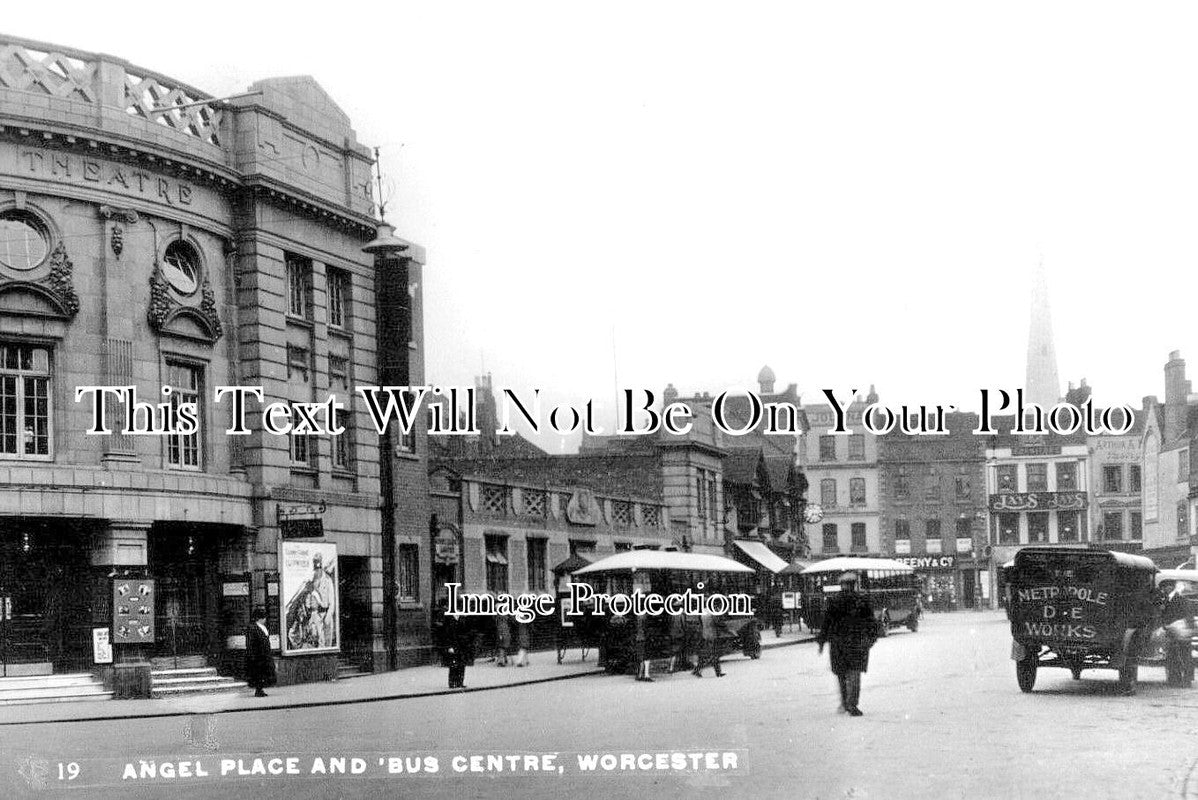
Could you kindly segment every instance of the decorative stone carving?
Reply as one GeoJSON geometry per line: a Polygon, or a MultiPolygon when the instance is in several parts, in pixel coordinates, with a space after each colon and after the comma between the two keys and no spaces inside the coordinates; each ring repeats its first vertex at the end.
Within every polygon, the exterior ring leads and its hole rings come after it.
{"type": "Polygon", "coordinates": [[[150,279],[151,292],[147,312],[147,320],[152,329],[160,333],[169,332],[171,322],[180,317],[186,317],[193,321],[202,331],[205,339],[211,344],[223,336],[223,330],[216,307],[215,295],[206,277],[202,285],[202,299],[199,307],[184,305],[173,297],[157,261],[156,260],[150,279]]]}
{"type": "Polygon", "coordinates": [[[124,229],[122,223],[130,225],[136,224],[139,219],[137,212],[130,209],[125,209],[107,205],[102,205],[97,208],[98,215],[105,220],[114,220],[110,234],[110,246],[116,258],[120,258],[124,245],[124,229]]]}
{"type": "Polygon", "coordinates": [[[72,280],[73,264],[67,255],[63,243],[59,242],[49,257],[50,271],[46,281],[48,287],[59,302],[65,314],[70,317],[74,317],[79,309],[79,299],[74,289],[72,280]]]}

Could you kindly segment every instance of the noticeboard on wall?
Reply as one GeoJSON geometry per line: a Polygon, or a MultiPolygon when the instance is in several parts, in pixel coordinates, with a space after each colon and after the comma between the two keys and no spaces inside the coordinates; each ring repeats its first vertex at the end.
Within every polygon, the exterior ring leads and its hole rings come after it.
{"type": "Polygon", "coordinates": [[[125,578],[113,580],[113,644],[153,643],[155,637],[155,583],[153,579],[132,579],[125,578]]]}

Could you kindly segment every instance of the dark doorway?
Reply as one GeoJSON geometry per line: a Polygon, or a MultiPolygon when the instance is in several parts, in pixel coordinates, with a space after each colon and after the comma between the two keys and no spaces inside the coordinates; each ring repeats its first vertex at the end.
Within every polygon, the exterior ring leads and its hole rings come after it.
{"type": "Polygon", "coordinates": [[[369,561],[368,557],[340,556],[338,560],[338,590],[340,603],[341,661],[369,672],[372,667],[373,629],[369,561]]]}
{"type": "Polygon", "coordinates": [[[155,523],[150,532],[148,545],[149,576],[155,580],[157,596],[155,615],[155,640],[153,656],[162,659],[170,659],[175,667],[199,656],[214,657],[219,653],[219,555],[220,529],[210,526],[168,523],[155,523]]]}
{"type": "Polygon", "coordinates": [[[974,570],[968,569],[962,572],[963,602],[966,608],[975,608],[976,574],[974,570]]]}
{"type": "Polygon", "coordinates": [[[0,522],[0,674],[9,675],[85,670],[91,668],[90,647],[91,606],[89,565],[91,526],[83,520],[25,519],[0,522]]]}

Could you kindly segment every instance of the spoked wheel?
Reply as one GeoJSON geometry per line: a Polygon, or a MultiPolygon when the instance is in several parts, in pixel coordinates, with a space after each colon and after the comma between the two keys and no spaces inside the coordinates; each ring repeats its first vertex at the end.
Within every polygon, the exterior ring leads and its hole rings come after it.
{"type": "Polygon", "coordinates": [[[1038,663],[1037,657],[1030,656],[1022,660],[1016,662],[1017,682],[1022,692],[1029,693],[1033,690],[1036,679],[1038,663]]]}

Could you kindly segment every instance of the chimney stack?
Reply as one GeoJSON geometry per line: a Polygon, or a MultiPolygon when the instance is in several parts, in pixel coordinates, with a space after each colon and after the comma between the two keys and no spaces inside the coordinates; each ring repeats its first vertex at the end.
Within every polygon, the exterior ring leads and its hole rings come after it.
{"type": "Polygon", "coordinates": [[[1185,377],[1185,362],[1180,355],[1180,351],[1174,350],[1169,355],[1169,359],[1164,368],[1165,377],[1164,422],[1163,445],[1169,446],[1184,434],[1186,411],[1186,399],[1189,392],[1189,383],[1185,377]]]}

